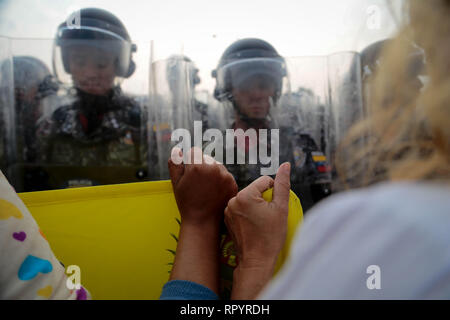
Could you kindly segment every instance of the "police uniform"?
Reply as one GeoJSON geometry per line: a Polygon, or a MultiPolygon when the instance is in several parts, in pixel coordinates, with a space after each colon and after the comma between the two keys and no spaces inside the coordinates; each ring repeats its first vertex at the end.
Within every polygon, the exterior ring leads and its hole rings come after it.
{"type": "MultiPolygon", "coordinates": [[[[85,167],[142,167],[143,171],[147,166],[146,132],[141,125],[144,121],[141,109],[134,100],[123,95],[119,87],[115,87],[107,97],[92,96],[77,90],[77,99],[72,104],[60,107],[48,118],[41,122],[38,127],[37,134],[39,149],[39,160],[40,164],[53,166],[58,165],[85,167]]],[[[130,182],[136,178],[130,175],[130,182]]],[[[146,177],[145,172],[142,178],[146,177]]]]}

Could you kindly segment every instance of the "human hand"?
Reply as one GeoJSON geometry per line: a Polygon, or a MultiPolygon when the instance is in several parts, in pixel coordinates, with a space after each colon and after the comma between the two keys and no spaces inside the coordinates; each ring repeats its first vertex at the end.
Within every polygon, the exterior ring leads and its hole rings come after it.
{"type": "Polygon", "coordinates": [[[174,193],[181,216],[181,223],[175,259],[170,278],[172,280],[187,280],[201,284],[218,293],[219,289],[219,231],[224,209],[229,199],[236,195],[238,188],[233,177],[222,164],[207,156],[203,156],[200,149],[194,148],[190,150],[188,162],[193,164],[185,164],[181,162],[182,153],[180,149],[174,148],[168,163],[174,193]],[[200,164],[194,164],[195,153],[202,160],[200,164]]]}
{"type": "Polygon", "coordinates": [[[202,225],[211,222],[219,223],[223,216],[224,210],[229,199],[236,195],[238,188],[236,183],[233,177],[222,164],[218,163],[212,158],[202,154],[201,150],[193,147],[190,151],[190,164],[175,164],[173,159],[184,156],[179,148],[172,149],[172,155],[168,162],[169,170],[175,197],[183,223],[202,225]],[[194,156],[201,156],[202,164],[194,164],[194,156]]]}
{"type": "Polygon", "coordinates": [[[267,176],[260,177],[230,200],[225,210],[225,222],[235,244],[239,262],[234,274],[232,299],[245,299],[254,298],[270,279],[272,277],[278,256],[282,249],[286,239],[290,185],[290,163],[284,163],[278,170],[275,180],[267,176]],[[268,202],[263,199],[262,192],[274,186],[272,202],[268,202]]]}

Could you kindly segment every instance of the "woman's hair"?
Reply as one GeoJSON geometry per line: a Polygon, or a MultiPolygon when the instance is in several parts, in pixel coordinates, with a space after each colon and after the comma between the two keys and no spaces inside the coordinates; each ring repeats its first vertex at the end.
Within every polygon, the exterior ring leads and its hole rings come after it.
{"type": "Polygon", "coordinates": [[[381,53],[380,63],[373,80],[369,85],[371,90],[365,119],[354,125],[339,147],[336,158],[336,168],[343,183],[348,187],[366,186],[378,182],[388,180],[450,180],[450,18],[450,0],[409,0],[410,23],[401,30],[395,40],[388,43],[381,53]],[[426,72],[430,82],[420,91],[412,85],[410,52],[412,44],[425,52],[426,61],[426,72]]]}

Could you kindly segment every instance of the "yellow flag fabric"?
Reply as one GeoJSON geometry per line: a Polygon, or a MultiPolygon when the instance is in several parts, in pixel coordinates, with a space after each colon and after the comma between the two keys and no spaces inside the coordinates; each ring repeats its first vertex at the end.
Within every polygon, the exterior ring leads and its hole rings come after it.
{"type": "MultiPolygon", "coordinates": [[[[172,235],[178,236],[179,226],[177,221],[180,217],[170,181],[144,182],[47,191],[19,194],[37,222],[55,254],[65,266],[76,265],[81,268],[81,283],[90,291],[93,299],[158,299],[164,284],[168,279],[174,257],[172,251],[176,251],[176,241],[172,235]]],[[[287,255],[290,243],[297,227],[303,217],[300,202],[296,196],[291,192],[287,242],[277,265],[277,271],[287,255]]],[[[267,201],[271,200],[271,189],[264,194],[267,201]]]]}

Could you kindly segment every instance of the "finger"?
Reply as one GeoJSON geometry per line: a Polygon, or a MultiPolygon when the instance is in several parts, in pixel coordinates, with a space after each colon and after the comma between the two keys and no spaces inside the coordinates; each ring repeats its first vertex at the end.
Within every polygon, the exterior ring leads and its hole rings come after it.
{"type": "Polygon", "coordinates": [[[184,173],[184,164],[182,163],[177,164],[175,161],[182,157],[182,153],[181,149],[177,148],[173,148],[172,151],[172,155],[170,159],[168,161],[168,167],[170,176],[172,183],[173,186],[176,186],[183,175],[184,173]]]}
{"type": "Polygon", "coordinates": [[[290,171],[291,167],[289,161],[281,165],[278,170],[276,177],[275,177],[273,194],[272,201],[274,203],[279,207],[287,210],[289,201],[290,185],[290,171]]]}
{"type": "Polygon", "coordinates": [[[185,159],[185,163],[190,164],[188,165],[201,164],[203,163],[203,154],[201,149],[197,147],[192,147],[189,151],[187,155],[187,159],[185,159]]]}
{"type": "Polygon", "coordinates": [[[243,190],[251,196],[256,196],[261,197],[263,192],[270,188],[274,185],[274,182],[272,178],[268,176],[264,176],[260,177],[254,181],[247,187],[243,190]]]}

